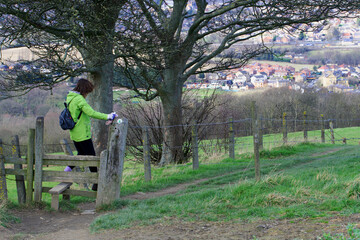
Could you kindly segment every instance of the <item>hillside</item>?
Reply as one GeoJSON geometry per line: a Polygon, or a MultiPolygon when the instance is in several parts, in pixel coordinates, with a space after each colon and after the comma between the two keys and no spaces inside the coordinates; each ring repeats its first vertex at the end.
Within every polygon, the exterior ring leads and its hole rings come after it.
{"type": "MultiPolygon", "coordinates": [[[[264,152],[261,159],[262,179],[259,183],[253,180],[253,161],[251,155],[244,155],[236,159],[225,159],[213,164],[202,164],[199,171],[192,171],[189,165],[156,169],[153,182],[149,184],[142,183],[139,173],[126,178],[123,185],[124,193],[122,200],[92,215],[84,214],[84,208],[91,208],[94,204],[72,199],[75,208],[66,208],[64,201],[61,208],[69,209],[61,212],[49,212],[45,210],[35,210],[17,209],[10,212],[22,219],[22,223],[11,223],[7,229],[0,229],[1,233],[20,235],[22,240],[29,236],[35,239],[71,239],[74,235],[79,239],[111,239],[121,237],[121,239],[162,239],[171,237],[171,239],[191,239],[196,236],[196,239],[286,239],[313,239],[326,233],[345,233],[347,224],[358,222],[360,207],[357,199],[360,195],[359,178],[359,147],[352,145],[327,145],[302,144],[295,146],[276,149],[270,154],[264,152]],[[135,187],[138,191],[134,194],[130,189],[135,187]],[[93,230],[97,234],[90,234],[93,230]]],[[[128,173],[134,171],[129,167],[128,173]]]]}

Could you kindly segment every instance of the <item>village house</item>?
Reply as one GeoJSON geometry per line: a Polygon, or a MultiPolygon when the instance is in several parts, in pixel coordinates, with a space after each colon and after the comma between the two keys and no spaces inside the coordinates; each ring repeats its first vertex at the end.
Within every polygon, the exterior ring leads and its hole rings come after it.
{"type": "Polygon", "coordinates": [[[319,72],[323,73],[331,70],[328,65],[324,65],[320,67],[316,70],[319,72]]]}
{"type": "Polygon", "coordinates": [[[275,70],[270,67],[266,68],[263,68],[259,71],[261,75],[262,74],[267,75],[268,77],[272,75],[273,73],[274,75],[275,70]]]}
{"type": "Polygon", "coordinates": [[[296,69],[295,68],[290,66],[286,66],[285,69],[289,74],[291,74],[295,73],[296,69]]]}
{"type": "Polygon", "coordinates": [[[247,81],[247,77],[246,75],[241,73],[242,74],[235,74],[235,78],[233,80],[233,84],[236,85],[241,86],[247,81]]]}
{"type": "Polygon", "coordinates": [[[246,72],[247,74],[251,76],[252,75],[258,74],[257,73],[257,72],[254,68],[249,66],[246,66],[242,68],[242,71],[246,72]]]}
{"type": "Polygon", "coordinates": [[[297,72],[293,74],[293,79],[294,77],[295,82],[299,83],[303,83],[306,79],[306,75],[305,74],[300,72],[297,72]]]}
{"type": "Polygon", "coordinates": [[[206,73],[205,78],[205,79],[209,81],[218,80],[219,78],[218,74],[216,73],[206,73]]]}
{"type": "Polygon", "coordinates": [[[267,76],[266,76],[262,74],[256,74],[251,77],[251,82],[254,86],[256,88],[262,88],[266,86],[267,80],[267,76]]]}
{"type": "Polygon", "coordinates": [[[272,88],[276,88],[285,87],[290,85],[290,81],[286,79],[279,77],[273,76],[268,80],[267,81],[267,87],[272,88]]]}
{"type": "Polygon", "coordinates": [[[288,71],[284,70],[279,70],[275,71],[273,75],[277,77],[282,77],[283,78],[288,76],[289,75],[288,71]]]}
{"type": "Polygon", "coordinates": [[[333,73],[328,71],[329,72],[326,72],[319,77],[319,81],[322,87],[328,88],[329,87],[332,85],[335,85],[337,82],[337,78],[333,73]]]}

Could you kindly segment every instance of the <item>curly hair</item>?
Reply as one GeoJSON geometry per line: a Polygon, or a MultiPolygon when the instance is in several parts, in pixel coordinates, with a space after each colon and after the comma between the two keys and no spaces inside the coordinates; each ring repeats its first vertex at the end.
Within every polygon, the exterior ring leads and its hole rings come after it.
{"type": "Polygon", "coordinates": [[[89,80],[82,78],[80,79],[79,79],[76,86],[73,90],[78,92],[82,95],[85,96],[89,93],[93,91],[94,87],[94,86],[89,80]]]}

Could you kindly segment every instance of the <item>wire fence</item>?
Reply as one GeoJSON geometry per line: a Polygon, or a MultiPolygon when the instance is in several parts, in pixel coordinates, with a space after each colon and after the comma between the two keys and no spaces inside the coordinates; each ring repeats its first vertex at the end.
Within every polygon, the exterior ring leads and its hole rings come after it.
{"type": "MultiPolygon", "coordinates": [[[[146,127],[149,131],[148,145],[149,145],[152,163],[156,163],[155,159],[160,160],[163,153],[163,146],[166,145],[170,151],[176,150],[184,152],[189,156],[193,156],[194,146],[194,137],[196,137],[197,146],[200,160],[205,162],[215,156],[224,155],[232,156],[230,151],[233,151],[233,156],[245,153],[254,152],[254,118],[244,118],[235,120],[229,119],[229,121],[208,123],[191,124],[168,126],[143,126],[129,125],[127,140],[127,155],[130,160],[143,161],[144,151],[143,136],[143,132],[146,127]],[[164,139],[164,134],[169,130],[173,133],[181,135],[179,144],[168,142],[164,139]],[[196,136],[193,135],[194,128],[196,128],[196,136]]],[[[359,144],[360,136],[357,129],[353,128],[360,125],[360,119],[325,119],[322,116],[317,119],[308,119],[304,114],[303,119],[289,119],[284,117],[277,119],[265,118],[259,117],[259,131],[261,136],[260,145],[260,149],[269,150],[287,144],[296,144],[304,142],[323,143],[328,143],[359,144]]],[[[52,144],[44,143],[44,153],[62,152],[62,145],[59,138],[59,144],[52,144]]],[[[11,155],[14,150],[14,141],[10,142],[2,142],[3,155],[11,155]]],[[[25,156],[27,151],[27,144],[19,144],[21,156],[25,156]]],[[[74,144],[70,141],[71,150],[75,151],[74,144]]],[[[191,157],[187,159],[191,161],[191,157]]]]}

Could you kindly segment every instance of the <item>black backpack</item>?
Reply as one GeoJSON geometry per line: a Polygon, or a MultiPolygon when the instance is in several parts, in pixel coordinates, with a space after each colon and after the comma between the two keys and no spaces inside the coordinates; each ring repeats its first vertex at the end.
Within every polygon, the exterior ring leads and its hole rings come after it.
{"type": "MultiPolygon", "coordinates": [[[[76,124],[76,123],[73,119],[68,108],[68,107],[70,103],[73,99],[68,104],[65,102],[64,101],[65,108],[61,113],[59,117],[59,121],[60,127],[64,130],[70,130],[74,128],[76,124]]],[[[82,113],[82,111],[81,111],[78,117],[78,121],[82,113]]]]}

